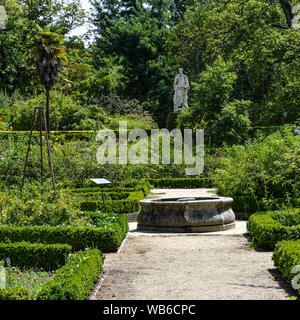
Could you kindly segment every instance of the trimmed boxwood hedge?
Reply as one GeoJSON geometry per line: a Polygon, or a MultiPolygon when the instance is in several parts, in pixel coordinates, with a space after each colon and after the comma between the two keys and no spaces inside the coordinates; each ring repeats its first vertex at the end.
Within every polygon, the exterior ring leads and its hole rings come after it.
{"type": "MultiPolygon", "coordinates": [[[[103,192],[103,196],[105,200],[125,200],[131,194],[128,192],[103,192]]],[[[91,192],[87,193],[86,192],[82,193],[76,193],[76,197],[77,197],[83,200],[96,200],[101,201],[102,199],[102,193],[100,192],[91,192]]]]}
{"type": "Polygon", "coordinates": [[[56,271],[52,280],[50,280],[43,285],[37,296],[37,300],[84,300],[90,294],[99,275],[103,268],[103,260],[104,258],[100,250],[95,249],[88,250],[79,252],[70,258],[66,265],[56,271]]]}
{"type": "Polygon", "coordinates": [[[211,179],[207,178],[163,178],[159,179],[147,179],[147,180],[153,187],[158,188],[208,188],[212,187],[212,183],[211,179]]]}
{"type": "MultiPolygon", "coordinates": [[[[275,249],[272,258],[274,262],[275,266],[277,266],[284,278],[291,282],[296,275],[296,274],[291,272],[296,265],[300,266],[300,239],[295,241],[283,241],[279,242],[275,245],[275,249]]],[[[300,295],[300,287],[298,291],[300,295]]]]}
{"type": "MultiPolygon", "coordinates": [[[[106,210],[104,211],[111,213],[129,213],[138,212],[140,209],[139,202],[135,199],[131,200],[111,200],[105,201],[105,206],[106,210]]],[[[80,202],[81,211],[95,211],[102,210],[103,208],[103,203],[100,201],[84,201],[80,202]]]]}
{"type": "Polygon", "coordinates": [[[117,250],[128,231],[128,217],[125,215],[120,215],[119,219],[116,223],[112,223],[104,226],[95,228],[91,227],[58,226],[57,227],[43,226],[12,227],[4,225],[0,226],[0,242],[4,242],[8,240],[12,242],[17,242],[24,241],[32,243],[54,244],[58,243],[65,244],[69,244],[74,252],[80,250],[87,248],[97,248],[105,252],[115,252],[117,250]]]}
{"type": "Polygon", "coordinates": [[[0,243],[0,259],[5,259],[9,256],[12,266],[21,267],[34,267],[43,268],[47,270],[54,270],[65,264],[68,256],[71,251],[72,247],[66,244],[49,244],[47,245],[39,243],[34,243],[34,244],[22,241],[23,242],[11,243],[0,243]]]}
{"type": "MultiPolygon", "coordinates": [[[[233,198],[232,207],[233,211],[239,212],[252,213],[263,210],[273,210],[276,208],[267,208],[265,204],[261,201],[258,200],[253,197],[247,196],[233,196],[227,195],[233,198]]],[[[290,199],[289,202],[290,205],[295,208],[300,207],[300,198],[295,198],[297,199],[290,199]]],[[[287,204],[287,199],[283,198],[277,198],[275,203],[282,204],[287,204]]]]}
{"type": "MultiPolygon", "coordinates": [[[[84,188],[79,188],[71,189],[69,190],[73,193],[81,193],[79,194],[88,193],[100,193],[102,192],[100,187],[86,187],[84,188]]],[[[103,193],[107,192],[111,193],[112,192],[131,192],[135,191],[135,188],[112,187],[110,188],[103,188],[103,193]]]]}
{"type": "Polygon", "coordinates": [[[260,246],[271,249],[273,250],[277,242],[285,240],[295,240],[300,239],[300,225],[299,223],[300,209],[295,209],[292,211],[283,211],[259,212],[251,215],[247,223],[247,228],[250,234],[254,241],[254,243],[260,246]]]}

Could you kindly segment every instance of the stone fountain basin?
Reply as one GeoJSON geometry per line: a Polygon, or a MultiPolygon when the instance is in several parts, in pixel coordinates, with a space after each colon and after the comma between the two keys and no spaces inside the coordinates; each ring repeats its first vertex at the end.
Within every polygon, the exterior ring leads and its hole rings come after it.
{"type": "Polygon", "coordinates": [[[174,198],[145,199],[140,201],[141,209],[137,219],[138,225],[138,230],[147,231],[172,232],[209,232],[227,230],[235,227],[235,215],[231,208],[232,198],[226,197],[183,197],[181,198],[178,197],[174,198]]]}

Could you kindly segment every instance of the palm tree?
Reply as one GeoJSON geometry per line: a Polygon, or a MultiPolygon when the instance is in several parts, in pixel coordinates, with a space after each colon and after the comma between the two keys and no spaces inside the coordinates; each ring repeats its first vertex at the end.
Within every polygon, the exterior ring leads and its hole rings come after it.
{"type": "Polygon", "coordinates": [[[33,60],[36,67],[37,74],[39,75],[40,81],[45,87],[46,95],[46,118],[48,133],[50,130],[49,102],[49,96],[50,90],[57,80],[58,74],[64,65],[67,61],[66,52],[66,48],[63,44],[64,36],[53,32],[43,30],[40,35],[35,45],[31,50],[30,54],[31,56],[31,60],[33,60]]]}

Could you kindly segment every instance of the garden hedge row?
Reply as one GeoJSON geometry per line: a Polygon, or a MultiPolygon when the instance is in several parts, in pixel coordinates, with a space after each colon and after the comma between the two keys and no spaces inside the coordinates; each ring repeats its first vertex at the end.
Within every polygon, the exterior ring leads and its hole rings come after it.
{"type": "Polygon", "coordinates": [[[150,184],[151,185],[156,188],[208,188],[212,187],[212,183],[211,179],[207,178],[162,178],[160,179],[147,179],[147,180],[150,184]]]}
{"type": "MultiPolygon", "coordinates": [[[[103,192],[103,196],[105,200],[122,200],[127,199],[130,193],[128,192],[103,192]]],[[[102,200],[102,193],[100,192],[85,192],[83,193],[76,193],[76,197],[77,195],[80,199],[87,200],[102,200]]]]}
{"type": "Polygon", "coordinates": [[[43,285],[37,296],[37,300],[84,300],[90,294],[99,275],[103,268],[103,260],[104,258],[100,250],[95,249],[89,249],[91,250],[82,251],[71,257],[67,264],[56,271],[52,280],[50,280],[43,285]]]}
{"type": "MultiPolygon", "coordinates": [[[[82,187],[84,188],[79,188],[71,189],[69,190],[73,193],[81,193],[79,194],[88,193],[100,193],[102,192],[100,187],[82,187]]],[[[122,192],[131,192],[135,191],[135,188],[116,187],[113,187],[109,188],[103,188],[103,193],[109,192],[107,193],[117,192],[115,193],[122,192]]]]}
{"type": "MultiPolygon", "coordinates": [[[[134,200],[111,200],[105,201],[105,212],[112,213],[131,213],[138,212],[140,208],[139,203],[136,199],[132,199],[134,200]]],[[[103,210],[103,203],[100,201],[82,201],[81,200],[80,205],[82,211],[94,211],[103,210]]]]}
{"type": "Polygon", "coordinates": [[[299,223],[300,209],[294,209],[293,211],[267,212],[259,212],[251,215],[247,223],[247,228],[250,234],[254,241],[254,243],[262,247],[267,248],[273,250],[277,242],[285,240],[296,240],[300,239],[300,225],[299,223]]]}
{"type": "MultiPolygon", "coordinates": [[[[276,244],[274,252],[272,258],[274,262],[275,266],[277,266],[284,278],[291,282],[296,275],[300,270],[297,271],[292,269],[299,265],[300,269],[300,239],[295,241],[282,241],[276,244]]],[[[298,291],[300,295],[300,287],[298,291]]]]}
{"type": "MultiPolygon", "coordinates": [[[[259,200],[249,196],[229,196],[233,198],[232,207],[233,211],[239,212],[252,213],[259,211],[268,210],[274,210],[275,208],[271,206],[272,207],[267,207],[266,204],[259,200]]],[[[300,207],[300,200],[299,198],[293,199],[288,200],[284,198],[277,198],[276,201],[277,204],[288,204],[295,208],[300,207]]]]}
{"type": "Polygon", "coordinates": [[[72,247],[66,244],[49,244],[47,245],[39,243],[34,243],[34,244],[22,241],[23,242],[11,243],[0,243],[0,259],[5,259],[9,257],[11,262],[11,266],[22,267],[35,267],[42,268],[48,270],[54,270],[65,264],[68,256],[71,251],[72,247]]]}
{"type": "Polygon", "coordinates": [[[0,226],[0,242],[4,242],[8,241],[15,242],[19,242],[24,241],[32,243],[53,244],[69,244],[74,252],[80,250],[87,248],[97,248],[104,252],[115,252],[117,250],[128,231],[128,218],[126,215],[122,215],[116,223],[112,223],[101,227],[85,227],[63,226],[52,227],[48,226],[36,226],[12,227],[4,225],[0,226]]]}

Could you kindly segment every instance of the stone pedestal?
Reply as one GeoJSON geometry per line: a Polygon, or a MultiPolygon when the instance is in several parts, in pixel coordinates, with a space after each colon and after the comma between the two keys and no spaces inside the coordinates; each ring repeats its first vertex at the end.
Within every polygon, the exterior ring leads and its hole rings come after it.
{"type": "Polygon", "coordinates": [[[169,131],[176,128],[177,127],[177,123],[176,121],[178,114],[177,114],[173,112],[169,112],[167,117],[166,126],[166,127],[169,131]]]}

